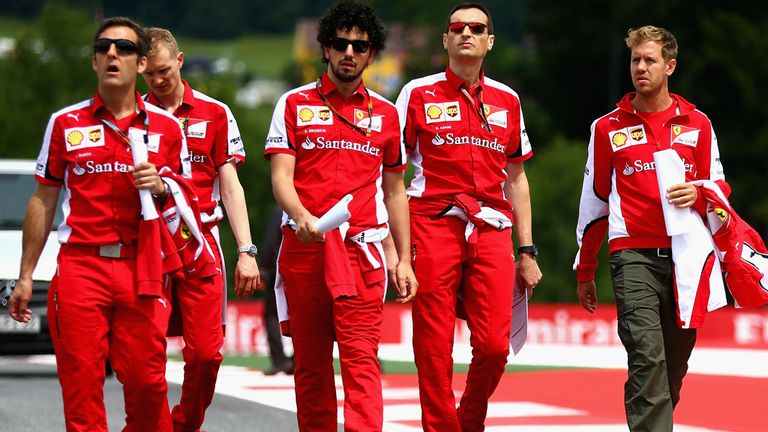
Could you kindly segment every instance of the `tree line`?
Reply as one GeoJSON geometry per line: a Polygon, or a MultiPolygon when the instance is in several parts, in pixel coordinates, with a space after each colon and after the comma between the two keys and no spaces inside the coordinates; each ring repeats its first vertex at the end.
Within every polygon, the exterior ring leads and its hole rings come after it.
{"type": "MultiPolygon", "coordinates": [[[[764,236],[768,227],[768,201],[762,188],[764,163],[768,156],[768,105],[763,102],[768,88],[768,40],[761,31],[768,26],[768,10],[758,2],[733,2],[672,0],[657,4],[638,1],[616,2],[602,0],[567,2],[549,0],[484,1],[492,11],[497,42],[486,60],[486,74],[508,84],[521,94],[525,118],[536,156],[525,164],[532,190],[534,237],[542,252],[539,258],[544,277],[536,293],[536,300],[574,301],[575,281],[571,267],[576,250],[575,228],[590,122],[612,109],[623,94],[632,89],[629,74],[629,52],[623,41],[628,28],[651,24],[667,28],[677,36],[680,47],[677,70],[670,80],[671,90],[684,96],[710,117],[717,132],[726,178],[733,187],[731,201],[740,214],[764,236]]],[[[3,2],[0,13],[35,19],[36,37],[21,35],[13,56],[0,60],[0,131],[0,157],[36,157],[48,115],[62,106],[91,96],[95,81],[90,68],[90,43],[97,16],[128,15],[145,24],[164,26],[180,34],[213,38],[226,38],[252,32],[290,33],[299,17],[320,15],[331,2],[275,2],[235,0],[179,3],[163,0],[130,2],[77,0],[65,4],[33,0],[3,2]]],[[[248,198],[254,238],[258,240],[272,201],[268,165],[260,155],[273,107],[246,109],[234,104],[235,85],[225,78],[199,77],[191,84],[230,104],[237,117],[250,158],[240,172],[248,198]]],[[[445,63],[440,36],[453,1],[415,2],[393,0],[372,2],[386,22],[401,22],[425,32],[432,41],[408,55],[405,80],[444,69],[445,63]]],[[[597,283],[601,300],[612,299],[606,265],[601,265],[597,283]]]]}

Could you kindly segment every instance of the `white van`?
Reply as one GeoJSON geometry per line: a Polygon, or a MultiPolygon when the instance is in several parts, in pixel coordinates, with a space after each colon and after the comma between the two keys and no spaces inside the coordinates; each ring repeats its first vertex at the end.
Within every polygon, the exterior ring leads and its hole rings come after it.
{"type": "Polygon", "coordinates": [[[37,183],[34,178],[36,162],[32,160],[0,160],[0,190],[4,198],[0,211],[0,355],[51,354],[53,350],[47,319],[47,301],[48,287],[56,269],[56,262],[59,246],[55,229],[62,220],[61,210],[59,205],[52,229],[33,276],[33,293],[30,304],[33,314],[31,322],[23,324],[11,319],[7,309],[7,299],[18,276],[22,250],[22,226],[29,199],[37,187],[37,183]]]}

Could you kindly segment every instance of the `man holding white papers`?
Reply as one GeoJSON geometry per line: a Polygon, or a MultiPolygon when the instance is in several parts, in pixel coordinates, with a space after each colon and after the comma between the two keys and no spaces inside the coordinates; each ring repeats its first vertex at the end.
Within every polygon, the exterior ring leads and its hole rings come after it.
{"type": "MultiPolygon", "coordinates": [[[[381,431],[383,423],[383,408],[379,366],[377,355],[381,334],[383,300],[386,283],[385,268],[395,275],[399,302],[409,302],[415,294],[417,285],[410,266],[409,243],[409,218],[403,178],[405,152],[401,145],[397,112],[392,104],[363,85],[361,74],[383,48],[386,36],[381,23],[371,7],[352,1],[342,1],[332,6],[320,21],[318,35],[327,69],[317,81],[287,92],[277,103],[266,144],[265,156],[271,161],[273,192],[284,213],[283,241],[278,262],[278,273],[282,280],[289,317],[288,331],[293,339],[298,423],[300,431],[328,431],[337,429],[337,402],[332,361],[333,341],[337,341],[345,393],[344,420],[346,430],[381,431]],[[347,196],[349,219],[339,228],[322,233],[317,220],[347,196]],[[389,235],[389,226],[392,230],[396,249],[384,255],[382,244],[389,235]]],[[[331,225],[337,225],[346,218],[343,203],[332,213],[344,216],[331,225]]]]}
{"type": "MultiPolygon", "coordinates": [[[[412,248],[413,264],[422,287],[413,305],[413,345],[418,375],[423,430],[431,432],[479,431],[484,429],[489,399],[503,376],[509,352],[514,286],[530,295],[542,276],[536,261],[538,251],[533,241],[530,189],[523,163],[534,156],[524,123],[520,99],[514,90],[484,74],[483,60],[493,47],[495,39],[490,11],[480,3],[459,3],[449,12],[442,41],[449,58],[446,71],[411,81],[403,88],[397,101],[409,159],[415,168],[415,176],[408,189],[413,235],[412,248]],[[467,375],[467,381],[458,408],[452,384],[454,332],[457,315],[465,318],[471,333],[472,359],[467,375]],[[516,264],[512,238],[513,229],[519,246],[516,264]]],[[[526,311],[519,307],[518,319],[526,311]]]]}
{"type": "MultiPolygon", "coordinates": [[[[611,273],[618,314],[618,332],[628,354],[629,377],[625,387],[625,407],[628,425],[632,431],[671,431],[673,423],[672,411],[679,400],[683,377],[687,371],[687,362],[695,343],[697,323],[683,323],[675,295],[674,267],[671,254],[671,240],[668,234],[662,207],[662,199],[679,208],[693,208],[703,213],[707,207],[699,190],[691,182],[698,179],[716,180],[724,191],[730,191],[724,179],[716,138],[710,120],[692,104],[668,90],[668,79],[676,69],[677,43],[671,32],[652,26],[630,30],[625,41],[631,52],[630,73],[636,92],[627,94],[618,104],[618,108],[593,122],[581,199],[577,233],[579,251],[574,264],[578,282],[577,292],[581,306],[593,313],[597,306],[594,276],[597,265],[597,254],[608,229],[611,273]],[[671,149],[681,158],[684,183],[672,184],[661,197],[656,170],[661,168],[653,161],[655,151],[671,149]]],[[[698,291],[690,307],[706,310],[709,297],[709,288],[698,291]]]]}
{"type": "Polygon", "coordinates": [[[157,172],[163,167],[189,176],[187,146],[177,119],[152,105],[144,103],[135,88],[137,75],[145,70],[148,41],[143,28],[128,18],[109,18],[102,22],[93,39],[92,67],[98,79],[98,87],[92,98],[60,110],[51,115],[37,162],[36,179],[40,184],[29,202],[24,225],[23,253],[19,280],[10,301],[9,312],[14,319],[27,323],[31,315],[28,304],[32,291],[32,275],[51,228],[58,197],[62,191],[65,219],[58,227],[59,242],[58,269],[48,291],[48,319],[55,350],[58,376],[61,386],[67,431],[106,431],[107,424],[103,395],[105,363],[108,358],[123,387],[127,431],[172,431],[165,376],[166,351],[166,331],[171,310],[167,294],[158,283],[155,291],[142,291],[143,274],[139,263],[148,260],[139,247],[141,209],[139,191],[148,191],[159,202],[165,202],[169,192],[157,172]],[[147,161],[135,164],[131,149],[131,139],[136,133],[147,146],[147,161]]]}

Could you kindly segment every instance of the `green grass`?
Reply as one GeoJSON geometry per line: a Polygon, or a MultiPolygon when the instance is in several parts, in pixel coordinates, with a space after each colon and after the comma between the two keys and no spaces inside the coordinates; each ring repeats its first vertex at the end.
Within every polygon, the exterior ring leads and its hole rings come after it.
{"type": "Polygon", "coordinates": [[[178,38],[178,44],[187,57],[206,56],[213,60],[224,56],[234,62],[241,61],[245,62],[246,71],[256,76],[268,78],[280,78],[284,69],[291,61],[293,39],[291,35],[278,36],[272,35],[248,35],[237,39],[222,41],[216,41],[185,38],[178,38]]]}
{"type": "MultiPolygon", "coordinates": [[[[271,362],[269,357],[265,356],[225,356],[222,364],[237,366],[253,368],[253,369],[266,370],[271,367],[271,362]]],[[[396,361],[386,361],[381,361],[383,374],[416,374],[416,370],[415,366],[412,362],[396,361]]],[[[506,373],[524,372],[550,370],[575,369],[573,368],[568,368],[549,366],[519,365],[506,365],[506,373]]],[[[456,364],[454,367],[454,373],[466,373],[468,368],[467,364],[456,364]]],[[[337,358],[334,362],[334,369],[337,374],[340,373],[340,366],[337,358]]],[[[183,359],[178,355],[171,355],[168,359],[179,361],[183,359]]]]}

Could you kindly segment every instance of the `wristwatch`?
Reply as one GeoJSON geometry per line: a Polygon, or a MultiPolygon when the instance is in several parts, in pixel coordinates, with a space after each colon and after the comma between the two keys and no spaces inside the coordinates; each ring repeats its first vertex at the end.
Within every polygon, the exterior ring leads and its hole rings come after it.
{"type": "Polygon", "coordinates": [[[251,256],[255,258],[257,256],[258,250],[256,246],[257,245],[252,244],[240,247],[237,250],[238,255],[242,253],[246,253],[251,256]]]}
{"type": "Polygon", "coordinates": [[[522,254],[528,254],[530,255],[534,258],[536,258],[539,252],[538,253],[538,249],[535,245],[531,244],[533,245],[519,247],[517,251],[518,256],[522,254]]]}

